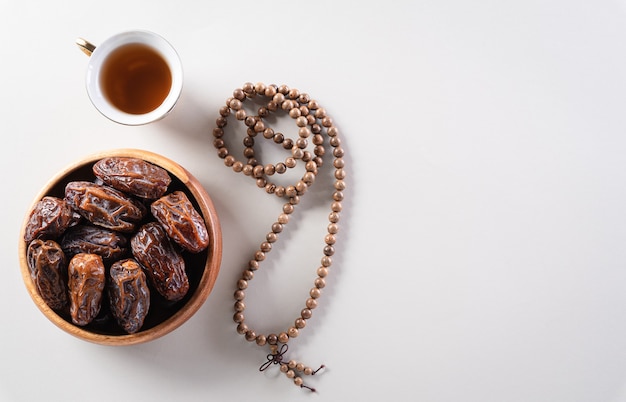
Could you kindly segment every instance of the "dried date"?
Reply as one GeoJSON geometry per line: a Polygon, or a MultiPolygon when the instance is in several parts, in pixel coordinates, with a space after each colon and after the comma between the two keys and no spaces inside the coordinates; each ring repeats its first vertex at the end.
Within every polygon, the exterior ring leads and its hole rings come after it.
{"type": "Polygon", "coordinates": [[[146,213],[146,208],[140,203],[122,192],[110,187],[86,181],[74,181],[67,184],[65,190],[65,200],[84,217],[92,223],[99,226],[122,232],[132,232],[136,227],[137,223],[141,221],[146,213]]]}
{"type": "Polygon", "coordinates": [[[76,254],[83,253],[98,254],[106,261],[111,261],[121,258],[128,250],[128,241],[126,237],[120,233],[105,228],[89,225],[78,225],[67,230],[61,239],[60,245],[67,256],[72,256],[76,254]]]}
{"type": "Polygon", "coordinates": [[[82,253],[74,256],[70,261],[68,268],[68,283],[70,303],[70,313],[72,321],[75,325],[83,326],[89,324],[98,314],[101,308],[102,296],[105,284],[105,268],[102,259],[99,255],[93,254],[82,253]]]}
{"type": "Polygon", "coordinates": [[[145,274],[138,262],[132,259],[125,259],[116,262],[110,267],[109,280],[107,286],[111,311],[117,322],[127,333],[135,333],[140,330],[148,313],[150,305],[150,293],[145,274]]]}
{"type": "Polygon", "coordinates": [[[32,279],[39,294],[48,306],[54,310],[58,310],[63,308],[68,304],[66,281],[66,258],[59,244],[52,240],[47,240],[35,239],[29,245],[27,249],[27,258],[29,270],[32,279]]]}
{"type": "Polygon", "coordinates": [[[166,170],[141,159],[129,157],[107,157],[96,162],[93,167],[93,171],[95,176],[110,186],[116,189],[141,198],[150,199],[155,199],[164,195],[168,187],[171,182],[171,178],[166,170]]]}
{"type": "Polygon", "coordinates": [[[205,249],[209,243],[209,235],[203,218],[196,210],[184,192],[180,191],[175,191],[158,199],[151,204],[151,213],[164,228],[170,238],[184,249],[194,253],[197,253],[205,249]]]}
{"type": "Polygon", "coordinates": [[[131,239],[131,247],[132,253],[135,258],[144,268],[147,275],[157,292],[170,301],[177,301],[183,298],[189,289],[189,283],[185,268],[185,263],[181,255],[174,247],[163,228],[156,221],[143,225],[131,239]]]}
{"type": "Polygon", "coordinates": [[[25,229],[24,240],[28,243],[37,238],[50,239],[55,239],[66,231],[70,227],[78,223],[80,219],[80,215],[74,211],[66,201],[60,198],[50,196],[46,196],[37,202],[30,214],[25,229]]]}

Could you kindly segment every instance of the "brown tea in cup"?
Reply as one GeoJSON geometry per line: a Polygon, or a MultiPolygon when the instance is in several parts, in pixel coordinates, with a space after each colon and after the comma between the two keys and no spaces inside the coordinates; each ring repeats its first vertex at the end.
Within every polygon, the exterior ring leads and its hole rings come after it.
{"type": "Polygon", "coordinates": [[[89,56],[86,78],[86,86],[89,97],[96,109],[112,121],[127,125],[141,125],[156,121],[166,116],[175,106],[182,90],[183,80],[183,71],[179,56],[174,48],[161,36],[149,31],[134,30],[120,33],[108,38],[98,47],[82,38],[77,38],[76,43],[83,52],[89,56]]]}
{"type": "Polygon", "coordinates": [[[114,106],[124,112],[132,114],[144,114],[156,109],[165,99],[169,93],[172,83],[172,75],[166,60],[153,48],[141,43],[131,43],[119,47],[110,53],[103,63],[100,80],[103,93],[114,106]]]}

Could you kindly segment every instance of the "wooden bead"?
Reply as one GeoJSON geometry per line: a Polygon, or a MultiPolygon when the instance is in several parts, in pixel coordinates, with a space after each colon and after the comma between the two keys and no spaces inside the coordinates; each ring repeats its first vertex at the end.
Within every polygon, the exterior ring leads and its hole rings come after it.
{"type": "Polygon", "coordinates": [[[276,94],[277,91],[276,86],[272,85],[268,85],[270,86],[266,86],[264,95],[268,97],[271,97],[276,94]]]}
{"type": "Polygon", "coordinates": [[[257,335],[256,340],[257,345],[262,346],[263,346],[266,344],[267,340],[265,336],[266,335],[257,335]]]}
{"type": "Polygon", "coordinates": [[[278,338],[276,334],[271,334],[267,336],[267,342],[271,345],[276,345],[278,341],[278,338]]]}
{"type": "Polygon", "coordinates": [[[306,304],[307,308],[311,309],[311,310],[316,308],[317,306],[317,301],[313,298],[308,298],[305,304],[306,304]]]}
{"type": "Polygon", "coordinates": [[[269,176],[273,175],[275,172],[275,166],[271,164],[268,164],[263,167],[264,172],[263,173],[269,176]]]}
{"type": "Polygon", "coordinates": [[[245,94],[249,96],[253,94],[254,94],[254,84],[250,83],[251,82],[247,82],[242,86],[242,90],[246,93],[245,94]]]}
{"type": "Polygon", "coordinates": [[[254,177],[258,178],[263,176],[264,174],[264,167],[260,165],[258,165],[253,168],[253,172],[252,173],[254,177]]]}
{"type": "Polygon", "coordinates": [[[259,82],[257,83],[256,83],[254,88],[256,93],[260,94],[264,94],[266,87],[264,83],[260,82],[259,82]]]}
{"type": "Polygon", "coordinates": [[[232,109],[235,110],[240,110],[242,106],[241,100],[233,98],[234,99],[231,99],[228,106],[232,109]]]}
{"type": "Polygon", "coordinates": [[[331,245],[335,244],[336,240],[336,237],[332,234],[327,234],[325,237],[325,242],[327,245],[331,245]]]}
{"type": "Polygon", "coordinates": [[[255,341],[256,339],[256,335],[254,331],[250,330],[247,330],[245,334],[245,339],[250,342],[255,341]]]}
{"type": "Polygon", "coordinates": [[[329,221],[332,223],[336,223],[339,221],[339,217],[340,217],[339,213],[335,212],[331,212],[329,215],[329,221]]]}
{"type": "Polygon", "coordinates": [[[244,323],[242,322],[238,324],[237,328],[237,332],[240,334],[245,334],[248,330],[248,326],[244,323]]]}
{"type": "Polygon", "coordinates": [[[339,202],[334,201],[334,202],[331,203],[331,210],[334,212],[341,212],[342,208],[342,204],[339,202]]]}
{"type": "Polygon", "coordinates": [[[275,172],[279,174],[285,173],[287,168],[286,164],[282,162],[279,162],[275,167],[275,172]]]}
{"type": "Polygon", "coordinates": [[[235,114],[236,119],[242,121],[246,119],[247,117],[246,111],[242,109],[236,111],[235,114]]]}
{"type": "Polygon", "coordinates": [[[300,117],[299,115],[296,119],[296,125],[299,127],[305,127],[308,123],[308,121],[306,117],[304,116],[302,116],[302,109],[300,109],[300,117]]]}
{"type": "Polygon", "coordinates": [[[334,234],[338,233],[339,227],[336,223],[332,223],[328,225],[327,229],[329,233],[334,234]]]}
{"type": "Polygon", "coordinates": [[[298,89],[292,88],[288,91],[288,95],[289,99],[294,99],[298,98],[299,100],[300,93],[298,89]]]}

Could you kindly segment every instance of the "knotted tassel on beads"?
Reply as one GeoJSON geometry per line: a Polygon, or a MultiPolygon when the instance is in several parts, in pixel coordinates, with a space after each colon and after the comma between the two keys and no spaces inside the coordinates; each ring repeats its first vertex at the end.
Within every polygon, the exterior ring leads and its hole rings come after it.
{"type": "Polygon", "coordinates": [[[283,362],[284,355],[288,349],[288,344],[283,344],[279,351],[277,345],[271,345],[270,347],[273,352],[267,355],[267,361],[260,366],[259,371],[264,371],[272,365],[280,364],[280,371],[285,374],[288,378],[293,379],[295,385],[300,387],[309,389],[312,392],[316,392],[315,388],[305,385],[302,378],[296,374],[296,371],[301,372],[306,375],[314,375],[326,366],[322,364],[316,371],[302,363],[290,360],[286,363],[283,362]]]}

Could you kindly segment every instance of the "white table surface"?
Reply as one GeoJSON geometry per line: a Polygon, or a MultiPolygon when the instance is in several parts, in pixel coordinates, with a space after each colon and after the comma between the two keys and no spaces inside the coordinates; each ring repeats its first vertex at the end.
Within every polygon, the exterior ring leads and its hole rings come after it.
{"type": "MultiPolygon", "coordinates": [[[[404,400],[431,402],[626,401],[626,1],[388,1],[384,2],[192,1],[15,1],[1,0],[0,130],[4,139],[1,249],[3,264],[0,286],[0,401],[149,401],[404,400]],[[17,252],[18,231],[33,197],[54,173],[87,154],[122,146],[150,150],[179,162],[197,177],[212,196],[221,220],[224,240],[223,261],[216,287],[198,313],[175,332],[151,343],[121,348],[91,344],[61,332],[39,312],[27,293],[20,275],[17,252]],[[346,154],[348,182],[335,261],[318,309],[301,335],[290,344],[289,357],[329,368],[306,382],[319,390],[315,396],[297,388],[276,369],[257,371],[267,352],[238,336],[232,318],[232,296],[237,277],[280,211],[280,203],[256,188],[249,179],[232,173],[215,154],[210,131],[219,108],[232,91],[247,81],[284,84],[310,94],[324,106],[340,129],[346,154]],[[90,105],[84,86],[86,58],[73,43],[81,35],[97,44],[114,33],[133,28],[149,29],[162,35],[176,47],[184,63],[185,85],[179,104],[165,120],[143,127],[124,127],[106,120],[90,105]]],[[[323,188],[318,190],[319,199],[298,213],[265,274],[250,285],[247,321],[264,333],[289,327],[302,307],[320,259],[327,209],[323,188]]]]}

